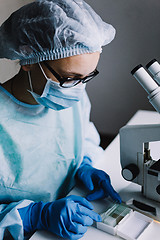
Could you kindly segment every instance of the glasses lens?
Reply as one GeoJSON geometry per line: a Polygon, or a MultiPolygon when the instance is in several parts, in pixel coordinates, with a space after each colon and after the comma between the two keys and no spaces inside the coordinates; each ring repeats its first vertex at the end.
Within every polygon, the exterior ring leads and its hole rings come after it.
{"type": "Polygon", "coordinates": [[[82,80],[83,83],[85,83],[91,80],[92,79],[97,75],[98,75],[99,72],[96,70],[95,71],[83,79],[82,80]]]}
{"type": "Polygon", "coordinates": [[[62,84],[61,86],[67,88],[72,87],[76,85],[81,82],[84,83],[88,82],[89,81],[97,75],[98,75],[99,72],[96,70],[94,72],[82,79],[70,80],[69,79],[62,84]]]}
{"type": "Polygon", "coordinates": [[[78,84],[81,80],[74,80],[72,81],[66,81],[60,86],[67,88],[72,87],[78,84]]]}
{"type": "Polygon", "coordinates": [[[89,76],[83,80],[81,81],[84,83],[88,82],[89,81],[94,77],[95,77],[95,75],[93,76],[89,76]]]}

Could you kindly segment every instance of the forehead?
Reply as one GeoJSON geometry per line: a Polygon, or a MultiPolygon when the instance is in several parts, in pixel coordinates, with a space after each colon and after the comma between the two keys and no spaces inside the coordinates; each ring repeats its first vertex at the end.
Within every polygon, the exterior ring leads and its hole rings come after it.
{"type": "Polygon", "coordinates": [[[49,62],[50,66],[54,68],[59,71],[74,72],[81,73],[79,74],[84,74],[84,75],[89,73],[93,71],[94,71],[97,66],[99,60],[100,54],[99,52],[95,52],[93,53],[83,54],[69,57],[61,59],[50,61],[49,62]]]}

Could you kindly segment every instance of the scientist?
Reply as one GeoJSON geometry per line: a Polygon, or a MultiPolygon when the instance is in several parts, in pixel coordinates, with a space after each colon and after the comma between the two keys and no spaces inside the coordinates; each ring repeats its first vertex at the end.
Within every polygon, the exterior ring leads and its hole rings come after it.
{"type": "Polygon", "coordinates": [[[89,201],[105,197],[109,195],[115,200],[122,201],[111,185],[109,176],[104,172],[93,167],[94,162],[102,157],[103,152],[99,145],[99,136],[93,124],[89,121],[90,105],[85,89],[86,83],[98,74],[96,67],[98,63],[102,47],[113,40],[115,33],[114,28],[105,22],[93,11],[91,7],[82,0],[38,0],[24,6],[13,13],[0,27],[0,59],[19,60],[21,67],[18,73],[0,86],[0,197],[0,240],[9,235],[18,240],[26,239],[37,230],[47,230],[64,238],[75,239],[81,238],[87,230],[88,226],[92,225],[94,221],[101,221],[100,216],[93,211],[92,205],[89,201]],[[81,181],[90,192],[86,199],[78,196],[65,196],[75,184],[75,180],[81,181]]]}

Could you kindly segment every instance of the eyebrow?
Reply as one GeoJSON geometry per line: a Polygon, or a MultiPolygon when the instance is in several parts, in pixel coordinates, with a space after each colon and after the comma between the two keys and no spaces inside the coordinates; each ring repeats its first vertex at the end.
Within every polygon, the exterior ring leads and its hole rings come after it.
{"type": "MultiPolygon", "coordinates": [[[[78,77],[82,77],[85,75],[73,72],[66,72],[62,70],[61,73],[63,75],[67,75],[65,76],[70,75],[78,77]]],[[[89,73],[87,76],[93,73],[96,69],[95,67],[95,70],[89,73]]]]}
{"type": "Polygon", "coordinates": [[[61,71],[61,74],[64,75],[71,75],[81,77],[84,75],[77,73],[73,72],[69,72],[61,71]]]}

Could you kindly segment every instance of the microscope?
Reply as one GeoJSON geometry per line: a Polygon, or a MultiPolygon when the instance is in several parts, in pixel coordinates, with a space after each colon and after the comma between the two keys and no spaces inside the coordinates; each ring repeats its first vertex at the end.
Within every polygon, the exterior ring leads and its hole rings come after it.
{"type": "MultiPolygon", "coordinates": [[[[150,150],[151,142],[160,142],[160,124],[148,124],[146,125],[127,125],[120,129],[120,158],[122,169],[122,175],[124,179],[131,182],[128,186],[120,191],[120,195],[122,199],[122,203],[120,204],[116,202],[110,201],[110,199],[106,199],[106,210],[100,214],[103,222],[97,222],[96,224],[97,228],[103,231],[127,240],[159,239],[160,233],[160,159],[153,159],[153,154],[150,150]]],[[[132,74],[147,92],[149,101],[160,114],[160,65],[155,59],[148,63],[146,67],[153,77],[144,69],[142,65],[139,65],[132,70],[132,74]]],[[[160,151],[157,147],[155,152],[160,151]]]]}
{"type": "MultiPolygon", "coordinates": [[[[150,124],[148,125],[126,125],[120,129],[120,158],[122,169],[122,175],[125,180],[133,182],[141,186],[143,196],[147,199],[151,199],[155,201],[160,203],[160,159],[158,160],[152,159],[150,152],[150,142],[160,141],[160,124],[150,124]]],[[[148,98],[150,103],[151,103],[158,113],[160,113],[160,65],[155,58],[146,65],[148,73],[141,64],[137,66],[130,72],[142,86],[148,94],[148,98]]],[[[158,151],[160,152],[160,148],[158,151]]]]}

